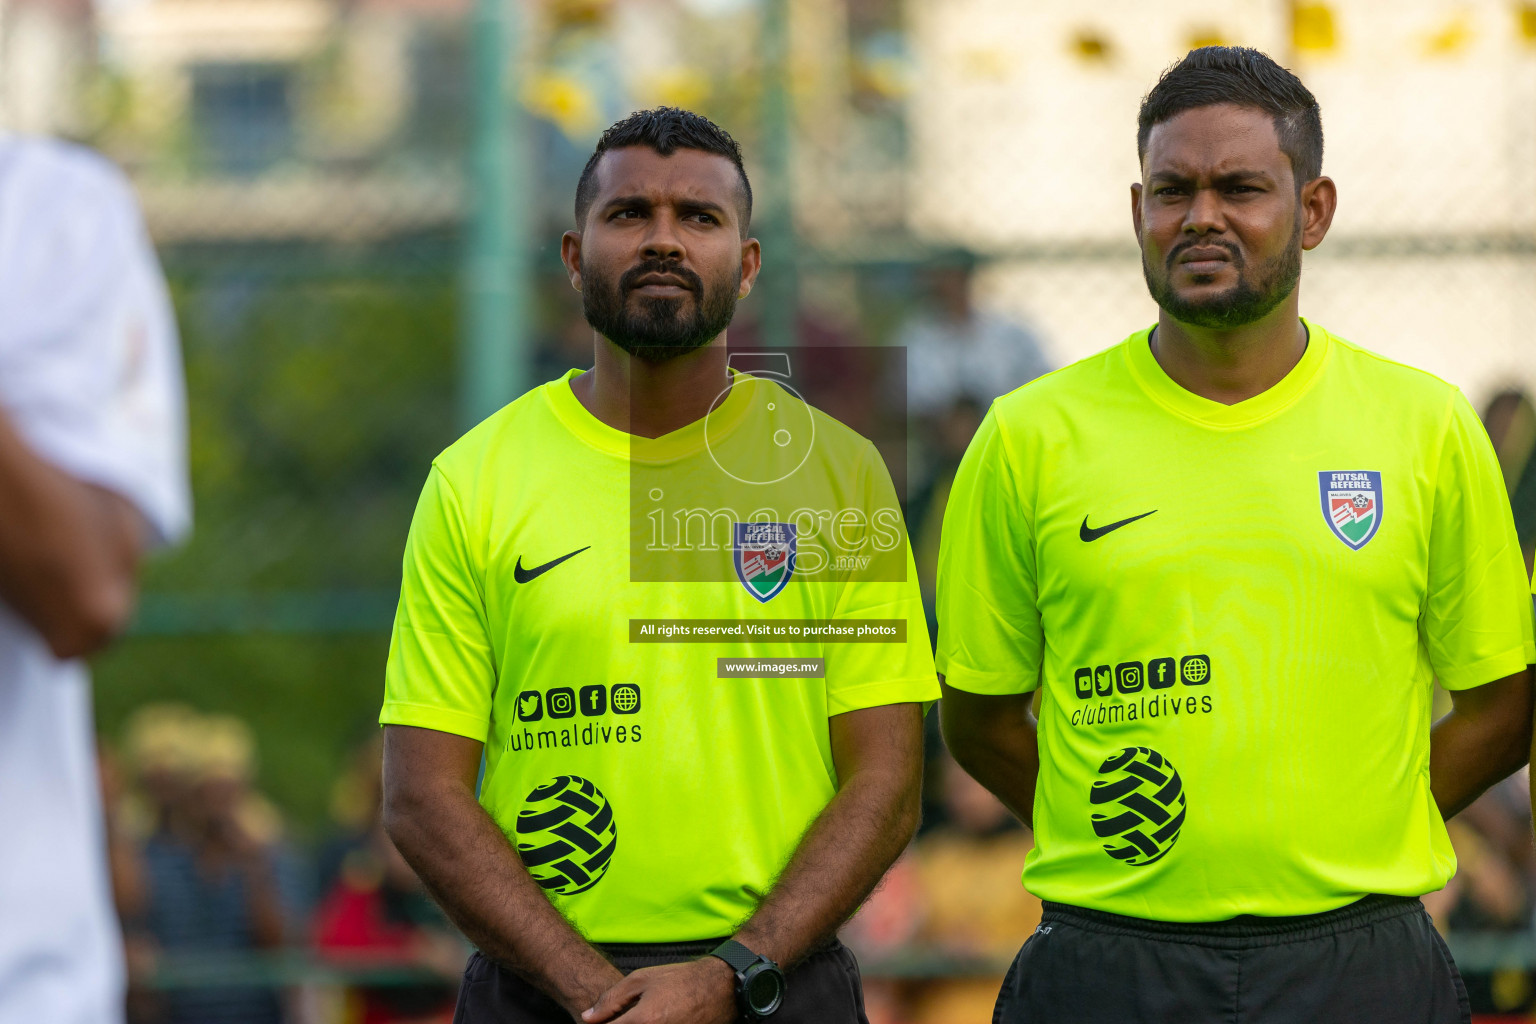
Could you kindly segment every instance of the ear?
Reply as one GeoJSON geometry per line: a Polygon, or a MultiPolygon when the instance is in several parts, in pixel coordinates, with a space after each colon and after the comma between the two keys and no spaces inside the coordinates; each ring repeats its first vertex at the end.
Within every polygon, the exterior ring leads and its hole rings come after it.
{"type": "Polygon", "coordinates": [[[1302,249],[1311,250],[1321,243],[1329,229],[1337,206],[1337,188],[1331,178],[1324,176],[1315,179],[1304,185],[1299,196],[1299,202],[1302,218],[1302,249]]]}
{"type": "Polygon", "coordinates": [[[582,236],[580,232],[572,230],[564,233],[561,242],[561,259],[567,270],[569,282],[575,290],[580,291],[582,286],[581,261],[581,254],[582,236]]]}
{"type": "Polygon", "coordinates": [[[1140,182],[1130,184],[1131,213],[1133,225],[1133,231],[1140,247],[1142,240],[1142,218],[1141,199],[1144,188],[1140,182]]]}
{"type": "Polygon", "coordinates": [[[738,294],[738,300],[743,299],[749,295],[754,285],[761,268],[761,249],[759,241],[755,238],[749,238],[742,241],[741,254],[741,282],[738,294]]]}

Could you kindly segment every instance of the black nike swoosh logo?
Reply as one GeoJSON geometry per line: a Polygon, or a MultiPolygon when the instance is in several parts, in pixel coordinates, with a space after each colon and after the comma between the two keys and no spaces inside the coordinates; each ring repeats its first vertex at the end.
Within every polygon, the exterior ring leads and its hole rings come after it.
{"type": "Polygon", "coordinates": [[[1088,519],[1086,515],[1080,529],[1080,539],[1085,542],[1090,542],[1098,539],[1118,529],[1138,520],[1154,514],[1157,510],[1151,511],[1135,516],[1098,528],[1089,528],[1088,519]]]}
{"type": "Polygon", "coordinates": [[[589,549],[589,545],[534,568],[524,569],[521,563],[521,555],[514,569],[514,578],[516,583],[521,584],[527,583],[578,554],[589,549]]]}

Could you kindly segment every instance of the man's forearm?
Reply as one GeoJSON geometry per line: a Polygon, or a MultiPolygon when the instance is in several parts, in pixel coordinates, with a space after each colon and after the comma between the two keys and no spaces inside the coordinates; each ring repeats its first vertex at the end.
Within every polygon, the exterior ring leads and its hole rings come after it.
{"type": "Polygon", "coordinates": [[[1039,770],[1037,723],[1029,708],[1029,694],[1004,697],[978,696],[946,687],[941,705],[941,727],[946,743],[957,762],[969,774],[991,792],[1026,826],[1032,827],[1034,799],[1039,770]]]}
{"type": "Polygon", "coordinates": [[[620,972],[576,932],[537,886],[497,825],[469,793],[455,786],[445,786],[392,800],[387,819],[389,833],[402,854],[463,933],[485,954],[515,971],[559,1002],[575,1017],[594,1003],[598,996],[621,978],[620,972]]]}
{"type": "Polygon", "coordinates": [[[1453,692],[1454,709],[1435,723],[1431,731],[1430,756],[1430,790],[1443,818],[1449,819],[1477,799],[1486,789],[1516,771],[1530,759],[1532,739],[1532,701],[1530,677],[1525,672],[1469,690],[1453,692]]]}
{"type": "MultiPolygon", "coordinates": [[[[763,904],[736,934],[737,941],[786,967],[801,960],[835,932],[868,896],[911,839],[920,818],[921,746],[921,717],[916,705],[903,705],[908,713],[887,723],[892,730],[911,729],[917,737],[912,755],[851,773],[805,835],[763,904]]],[[[901,738],[891,737],[890,746],[903,747],[901,738]]]]}
{"type": "Polygon", "coordinates": [[[1528,730],[1526,744],[1511,746],[1507,732],[1501,737],[1502,730],[1490,730],[1485,723],[1475,722],[1453,711],[1438,721],[1431,732],[1431,792],[1443,818],[1448,820],[1473,802],[1489,787],[1516,771],[1529,756],[1528,730]]]}
{"type": "Polygon", "coordinates": [[[132,609],[140,526],[136,514],[124,499],[73,478],[38,457],[0,412],[0,597],[43,636],[58,657],[75,657],[99,648],[124,625],[132,609]]]}
{"type": "Polygon", "coordinates": [[[1033,828],[1033,805],[1039,768],[1035,734],[1032,721],[1027,737],[1022,732],[994,745],[970,748],[963,754],[955,753],[956,759],[963,769],[1000,800],[1016,818],[1026,826],[1033,828]]]}

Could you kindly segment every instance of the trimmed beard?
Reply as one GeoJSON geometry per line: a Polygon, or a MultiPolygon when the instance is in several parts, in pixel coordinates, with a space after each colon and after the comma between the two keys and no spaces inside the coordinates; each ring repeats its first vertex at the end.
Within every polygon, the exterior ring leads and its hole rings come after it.
{"type": "Polygon", "coordinates": [[[658,260],[647,260],[625,272],[615,284],[608,275],[584,267],[582,293],[584,318],[596,331],[630,355],[652,364],[665,362],[704,347],[727,328],[734,316],[741,277],[739,266],[733,279],[721,281],[708,289],[698,275],[686,268],[658,260]],[[679,278],[693,294],[692,314],[686,313],[687,297],[643,297],[632,312],[627,301],[638,280],[657,273],[679,278]]]}
{"type": "Polygon", "coordinates": [[[1237,283],[1221,294],[1197,301],[1188,300],[1179,295],[1171,285],[1173,262],[1190,244],[1178,246],[1169,254],[1164,273],[1160,279],[1154,278],[1144,250],[1142,259],[1144,276],[1149,291],[1159,307],[1180,323],[1207,329],[1226,330],[1238,328],[1260,320],[1291,295],[1299,282],[1302,258],[1301,236],[1302,226],[1299,216],[1291,237],[1284,251],[1261,266],[1252,281],[1244,272],[1245,262],[1239,247],[1227,242],[1208,242],[1199,244],[1216,245],[1227,250],[1238,275],[1237,283]]]}

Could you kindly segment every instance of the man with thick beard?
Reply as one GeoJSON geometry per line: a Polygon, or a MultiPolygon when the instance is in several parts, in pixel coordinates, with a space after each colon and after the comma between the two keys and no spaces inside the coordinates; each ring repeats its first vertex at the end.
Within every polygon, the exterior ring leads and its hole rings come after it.
{"type": "Polygon", "coordinates": [[[1131,186],[1131,215],[1159,321],[1115,347],[1016,390],[995,402],[957,473],[944,526],[938,601],[943,730],[956,759],[1036,830],[1023,881],[1046,908],[1004,982],[995,1019],[1004,1022],[1448,1022],[1469,1019],[1465,987],[1417,897],[1443,886],[1456,868],[1444,821],[1527,760],[1531,735],[1532,608],[1507,498],[1492,448],[1467,400],[1451,384],[1369,353],[1298,316],[1301,253],[1322,243],[1336,208],[1336,186],[1321,173],[1323,131],[1317,101],[1296,77],[1253,49],[1197,49],[1167,72],[1143,101],[1138,122],[1142,181],[1131,186]],[[1453,709],[1430,727],[1434,679],[1451,692],[1453,709]]]}
{"type": "Polygon", "coordinates": [[[544,384],[496,413],[436,458],[411,527],[385,685],[385,817],[390,837],[479,951],[468,964],[455,1021],[717,1024],[744,1018],[851,1024],[864,1020],[857,963],[833,935],[904,847],[918,822],[922,703],[938,695],[920,600],[891,479],[873,445],[768,378],[733,371],[724,331],[759,272],[760,244],[747,235],[752,196],[736,142],[704,117],[665,107],[635,114],[606,131],[581,178],[562,256],[595,333],[595,368],[544,384]],[[889,630],[883,642],[847,642],[860,628],[889,630]]]}

